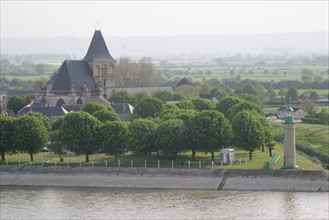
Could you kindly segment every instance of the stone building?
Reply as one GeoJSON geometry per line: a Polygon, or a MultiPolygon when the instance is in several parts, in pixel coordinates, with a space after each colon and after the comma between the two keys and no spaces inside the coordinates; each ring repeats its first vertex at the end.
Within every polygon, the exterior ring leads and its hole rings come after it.
{"type": "Polygon", "coordinates": [[[82,104],[90,102],[95,102],[107,105],[111,105],[105,98],[109,97],[114,85],[114,77],[113,73],[114,71],[115,61],[109,52],[101,32],[100,30],[95,30],[93,37],[86,55],[82,60],[65,60],[55,74],[50,82],[44,87],[39,84],[36,85],[36,105],[45,106],[56,106],[82,104]]]}

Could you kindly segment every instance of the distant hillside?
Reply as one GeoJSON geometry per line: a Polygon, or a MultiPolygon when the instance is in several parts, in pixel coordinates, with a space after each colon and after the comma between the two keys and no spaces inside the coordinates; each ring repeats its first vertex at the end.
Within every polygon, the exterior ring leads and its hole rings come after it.
{"type": "MultiPolygon", "coordinates": [[[[124,53],[123,49],[125,45],[126,56],[157,56],[182,53],[187,54],[194,53],[198,53],[202,54],[207,53],[220,54],[225,55],[227,52],[233,54],[238,52],[245,53],[262,53],[270,48],[289,48],[298,53],[310,53],[315,52],[328,53],[328,32],[308,32],[304,33],[291,33],[269,34],[243,34],[221,35],[203,35],[181,36],[129,37],[105,37],[105,39],[111,54],[115,57],[121,57],[124,53]]],[[[1,53],[6,54],[34,54],[47,53],[70,54],[78,59],[84,56],[88,48],[93,33],[91,33],[90,38],[80,37],[62,37],[40,38],[1,38],[1,53]]]]}

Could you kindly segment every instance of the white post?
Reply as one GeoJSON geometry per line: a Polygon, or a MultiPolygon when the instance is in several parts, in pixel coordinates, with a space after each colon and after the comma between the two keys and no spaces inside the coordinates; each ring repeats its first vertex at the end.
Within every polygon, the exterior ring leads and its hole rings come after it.
{"type": "Polygon", "coordinates": [[[188,161],[188,168],[190,168],[190,161],[188,161]]]}
{"type": "Polygon", "coordinates": [[[172,168],[174,168],[174,163],[172,159],[172,168]]]}
{"type": "Polygon", "coordinates": [[[199,167],[201,170],[201,161],[199,159],[199,167]]]}
{"type": "Polygon", "coordinates": [[[93,159],[92,161],[92,168],[93,166],[93,159]]]}
{"type": "Polygon", "coordinates": [[[120,158],[118,161],[118,167],[120,167],[120,158]]]}
{"type": "Polygon", "coordinates": [[[133,167],[133,160],[131,160],[131,167],[133,167]]]}
{"type": "Polygon", "coordinates": [[[160,168],[160,160],[158,160],[158,168],[160,168]]]}
{"type": "Polygon", "coordinates": [[[145,159],[145,169],[147,166],[147,161],[145,159]]]}
{"type": "Polygon", "coordinates": [[[81,158],[80,160],[80,168],[81,166],[81,158]]]}
{"type": "Polygon", "coordinates": [[[107,168],[107,158],[105,161],[106,166],[107,168]]]}
{"type": "Polygon", "coordinates": [[[8,160],[6,158],[6,165],[8,165],[8,160]]]}
{"type": "Polygon", "coordinates": [[[213,160],[211,164],[212,168],[214,167],[214,163],[213,160]]]}

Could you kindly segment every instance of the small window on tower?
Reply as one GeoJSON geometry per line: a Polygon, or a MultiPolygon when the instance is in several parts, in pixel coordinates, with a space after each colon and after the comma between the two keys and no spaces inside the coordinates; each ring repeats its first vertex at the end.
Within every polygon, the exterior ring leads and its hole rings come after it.
{"type": "Polygon", "coordinates": [[[107,74],[107,70],[106,66],[103,66],[102,69],[102,75],[106,75],[107,74]]]}

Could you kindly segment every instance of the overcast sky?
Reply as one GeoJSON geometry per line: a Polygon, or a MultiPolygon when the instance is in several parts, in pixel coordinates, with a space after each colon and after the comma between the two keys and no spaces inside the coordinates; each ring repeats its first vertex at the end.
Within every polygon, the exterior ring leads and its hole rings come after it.
{"type": "Polygon", "coordinates": [[[1,0],[1,37],[41,37],[64,36],[90,37],[98,23],[104,36],[146,36],[167,35],[216,34],[255,33],[274,33],[297,32],[328,31],[328,1],[243,1],[154,1],[46,1],[15,1],[1,0]]]}

